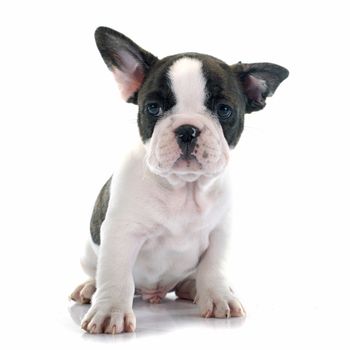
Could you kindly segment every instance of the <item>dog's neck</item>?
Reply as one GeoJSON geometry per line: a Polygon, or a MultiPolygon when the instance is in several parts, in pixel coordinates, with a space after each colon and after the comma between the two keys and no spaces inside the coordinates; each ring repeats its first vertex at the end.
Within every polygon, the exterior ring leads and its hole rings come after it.
{"type": "Polygon", "coordinates": [[[166,177],[152,173],[145,163],[145,175],[157,186],[158,190],[153,192],[151,196],[158,197],[163,201],[165,200],[170,209],[170,212],[176,208],[175,212],[183,210],[194,210],[194,213],[203,213],[211,209],[214,202],[219,198],[223,198],[223,202],[227,199],[226,196],[222,197],[223,192],[229,192],[225,179],[226,179],[225,173],[215,176],[208,176],[202,175],[193,181],[187,181],[177,175],[173,174],[166,177]]]}

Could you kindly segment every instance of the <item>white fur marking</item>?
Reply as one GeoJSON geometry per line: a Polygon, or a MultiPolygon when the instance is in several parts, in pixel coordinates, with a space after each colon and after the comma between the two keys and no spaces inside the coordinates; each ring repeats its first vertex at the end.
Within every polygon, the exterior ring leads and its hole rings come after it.
{"type": "Polygon", "coordinates": [[[205,108],[204,102],[205,104],[206,90],[205,92],[206,82],[202,70],[202,62],[197,59],[185,57],[178,60],[171,66],[168,74],[171,82],[171,86],[177,102],[174,108],[174,112],[177,113],[191,112],[198,113],[203,112],[205,108]]]}

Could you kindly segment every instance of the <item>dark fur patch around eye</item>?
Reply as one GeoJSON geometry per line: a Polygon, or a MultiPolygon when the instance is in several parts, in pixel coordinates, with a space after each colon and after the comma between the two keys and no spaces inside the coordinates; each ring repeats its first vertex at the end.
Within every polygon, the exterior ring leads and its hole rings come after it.
{"type": "Polygon", "coordinates": [[[229,66],[225,63],[211,56],[206,56],[203,60],[203,73],[206,80],[206,86],[207,94],[206,105],[207,109],[211,111],[213,117],[217,118],[217,105],[221,103],[229,105],[233,109],[233,113],[229,118],[222,120],[218,119],[222,127],[225,138],[230,147],[234,147],[238,142],[244,127],[245,98],[241,90],[240,84],[229,66]]]}

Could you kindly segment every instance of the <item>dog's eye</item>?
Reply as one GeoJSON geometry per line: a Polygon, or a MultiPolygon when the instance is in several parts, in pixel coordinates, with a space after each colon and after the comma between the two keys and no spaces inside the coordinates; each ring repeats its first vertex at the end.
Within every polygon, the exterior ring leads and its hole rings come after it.
{"type": "Polygon", "coordinates": [[[223,104],[218,104],[216,109],[217,115],[218,115],[220,119],[228,119],[233,114],[233,110],[229,105],[223,104]]]}
{"type": "Polygon", "coordinates": [[[161,115],[162,111],[161,106],[157,103],[153,102],[146,105],[146,110],[148,114],[154,117],[161,115]]]}

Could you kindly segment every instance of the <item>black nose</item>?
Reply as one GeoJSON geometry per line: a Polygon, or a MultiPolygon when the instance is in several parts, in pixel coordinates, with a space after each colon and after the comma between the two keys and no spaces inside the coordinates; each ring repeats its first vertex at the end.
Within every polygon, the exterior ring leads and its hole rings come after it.
{"type": "Polygon", "coordinates": [[[182,152],[185,157],[189,157],[191,154],[195,146],[197,138],[200,134],[200,130],[196,127],[192,125],[183,125],[179,127],[175,130],[175,132],[176,138],[182,152]]]}

